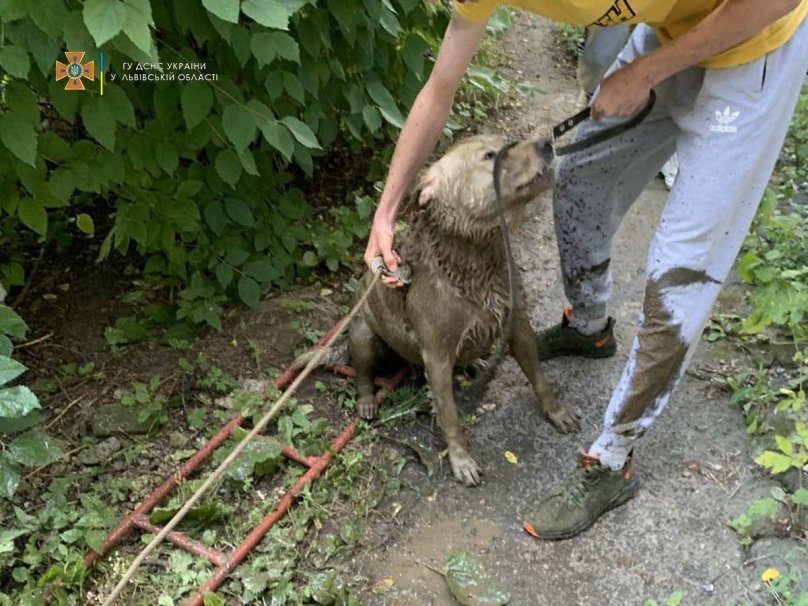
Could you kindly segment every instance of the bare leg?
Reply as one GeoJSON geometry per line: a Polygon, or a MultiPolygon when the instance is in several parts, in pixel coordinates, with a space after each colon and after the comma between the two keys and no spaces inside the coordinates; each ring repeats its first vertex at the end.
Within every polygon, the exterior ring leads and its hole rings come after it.
{"type": "Polygon", "coordinates": [[[560,405],[553,394],[548,385],[541,369],[535,335],[531,327],[526,314],[521,305],[515,312],[513,332],[509,342],[510,351],[533,387],[539,409],[561,433],[567,433],[580,430],[578,419],[575,414],[560,405]]]}
{"type": "Polygon", "coordinates": [[[480,469],[468,452],[463,430],[461,426],[455,403],[452,385],[452,378],[453,360],[448,360],[441,356],[435,356],[424,350],[422,353],[428,381],[431,389],[438,420],[448,447],[449,457],[455,479],[469,486],[480,484],[480,469]]]}
{"type": "Polygon", "coordinates": [[[374,373],[379,345],[379,338],[368,325],[363,316],[359,314],[351,324],[349,335],[351,358],[356,374],[357,404],[357,410],[360,417],[368,420],[373,419],[376,415],[378,408],[374,398],[374,373]]]}

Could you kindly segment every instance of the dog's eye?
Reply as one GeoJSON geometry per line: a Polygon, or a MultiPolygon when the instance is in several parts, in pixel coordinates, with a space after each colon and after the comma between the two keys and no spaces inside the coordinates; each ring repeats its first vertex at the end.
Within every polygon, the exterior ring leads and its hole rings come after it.
{"type": "Polygon", "coordinates": [[[497,153],[496,151],[488,151],[484,154],[483,159],[486,160],[490,160],[495,158],[497,153]]]}

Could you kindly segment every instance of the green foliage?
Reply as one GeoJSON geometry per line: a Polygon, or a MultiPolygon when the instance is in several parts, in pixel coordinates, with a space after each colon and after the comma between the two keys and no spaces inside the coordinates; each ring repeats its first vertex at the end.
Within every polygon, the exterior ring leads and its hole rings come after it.
{"type": "Polygon", "coordinates": [[[770,523],[774,522],[780,510],[779,509],[778,501],[773,497],[766,497],[753,501],[745,512],[734,518],[728,521],[728,525],[738,533],[741,545],[746,546],[751,545],[754,539],[753,532],[755,523],[760,520],[764,520],[770,523]]]}
{"type": "MultiPolygon", "coordinates": [[[[683,602],[684,594],[680,591],[674,591],[662,604],[662,606],[680,606],[683,602]]],[[[642,606],[661,606],[657,601],[649,599],[644,602],[642,606]]]]}
{"type": "MultiPolygon", "coordinates": [[[[407,0],[330,2],[322,8],[310,0],[188,0],[162,4],[144,0],[57,0],[49,10],[17,1],[0,4],[0,27],[6,43],[0,50],[0,187],[0,242],[5,251],[25,250],[33,244],[96,240],[99,261],[115,254],[138,258],[149,300],[136,314],[117,320],[104,334],[113,351],[146,338],[154,329],[164,333],[163,342],[186,347],[198,325],[220,328],[219,316],[228,299],[256,307],[267,290],[282,287],[323,267],[333,272],[358,260],[353,244],[367,235],[374,183],[383,176],[389,145],[428,72],[450,14],[444,6],[407,0]],[[77,48],[100,67],[100,51],[105,54],[106,86],[102,97],[97,79],[83,91],[65,91],[63,81],[54,81],[53,64],[77,48]],[[319,160],[333,153],[363,158],[349,163],[350,191],[340,191],[344,170],[319,160]]],[[[446,134],[483,115],[482,108],[513,88],[489,68],[475,66],[462,88],[446,134]]],[[[23,254],[0,258],[0,282],[7,290],[24,284],[23,254]]],[[[500,8],[490,22],[489,31],[500,35],[510,24],[510,12],[500,8]]]]}
{"type": "Polygon", "coordinates": [[[217,366],[210,363],[204,355],[199,354],[195,360],[191,361],[185,358],[180,358],[178,363],[181,369],[187,373],[195,377],[195,382],[196,386],[205,390],[218,394],[226,393],[235,389],[241,384],[231,375],[217,366]]]}
{"type": "MultiPolygon", "coordinates": [[[[100,260],[113,253],[141,255],[145,275],[163,284],[181,287],[175,321],[214,325],[224,296],[255,306],[267,289],[284,286],[324,262],[332,272],[351,258],[347,252],[370,211],[366,197],[355,203],[348,197],[350,220],[315,207],[305,190],[314,190],[315,161],[337,145],[351,153],[390,141],[427,73],[429,59],[448,20],[446,8],[408,0],[378,3],[359,0],[329,3],[327,10],[307,0],[280,1],[192,0],[159,4],[148,0],[57,0],[48,11],[18,1],[0,4],[0,22],[5,40],[0,56],[0,188],[0,242],[11,251],[38,240],[59,237],[101,237],[100,260]],[[64,91],[63,81],[54,82],[53,66],[66,50],[80,49],[99,67],[99,52],[104,51],[107,72],[103,97],[95,81],[84,92],[64,91]],[[179,74],[205,77],[180,82],[179,74]]],[[[2,283],[12,286],[20,284],[21,264],[0,266],[2,283]]],[[[114,347],[133,340],[128,327],[117,327],[107,336],[114,347]]]]}
{"type": "Polygon", "coordinates": [[[486,570],[482,563],[468,552],[452,552],[446,557],[442,571],[444,579],[452,594],[459,603],[466,606],[481,604],[493,606],[504,606],[510,603],[511,595],[506,591],[502,589],[497,579],[486,570]]]}
{"type": "Polygon", "coordinates": [[[805,387],[808,376],[808,334],[805,321],[808,309],[808,215],[799,198],[808,188],[808,83],[801,93],[772,184],[765,194],[754,226],[746,240],[743,253],[738,263],[739,276],[753,287],[748,296],[753,311],[741,324],[741,335],[752,335],[760,342],[793,348],[791,361],[775,365],[774,369],[759,367],[755,370],[744,370],[726,380],[733,392],[732,401],[743,405],[750,434],[763,434],[771,444],[755,458],[756,463],[775,476],[793,469],[798,480],[794,495],[780,491],[770,499],[755,501],[747,512],[729,523],[740,534],[743,545],[751,543],[751,529],[756,518],[772,516],[779,500],[790,513],[791,523],[787,525],[792,533],[804,532],[805,519],[802,510],[806,504],[808,495],[802,484],[803,470],[808,462],[808,422],[805,387]]]}
{"type": "Polygon", "coordinates": [[[750,298],[754,311],[743,324],[744,331],[751,334],[758,333],[774,325],[784,328],[797,346],[806,340],[806,333],[803,319],[808,311],[808,216],[805,211],[805,204],[798,199],[808,191],[808,83],[801,93],[776,172],[776,185],[766,191],[754,227],[746,241],[744,253],[738,264],[738,272],[743,280],[756,286],[750,298]]]}
{"type": "Polygon", "coordinates": [[[37,397],[28,387],[21,385],[11,387],[7,385],[16,379],[26,370],[23,365],[4,355],[0,355],[0,497],[11,498],[19,486],[21,469],[26,466],[39,466],[51,463],[62,455],[61,450],[53,438],[35,427],[42,420],[39,411],[41,407],[37,397]]]}
{"type": "Polygon", "coordinates": [[[120,396],[120,401],[123,405],[137,410],[139,422],[149,421],[153,424],[163,425],[168,421],[167,410],[168,399],[160,391],[161,380],[159,375],[154,375],[148,383],[134,382],[130,390],[120,396]]]}
{"type": "Polygon", "coordinates": [[[559,45],[568,59],[577,60],[579,53],[578,49],[580,44],[586,39],[585,27],[559,23],[554,25],[554,31],[559,45]]]}
{"type": "Polygon", "coordinates": [[[775,601],[775,603],[781,606],[808,606],[808,592],[804,591],[804,583],[799,568],[793,566],[788,569],[786,574],[779,575],[774,581],[766,583],[766,591],[775,601]]]}
{"type": "Polygon", "coordinates": [[[769,189],[764,197],[756,227],[747,240],[746,251],[738,261],[738,272],[742,279],[756,287],[750,296],[754,311],[743,323],[743,331],[749,334],[757,334],[775,324],[787,329],[796,343],[806,340],[806,332],[802,319],[808,311],[808,219],[803,204],[783,202],[774,190],[769,189]]]}
{"type": "MultiPolygon", "coordinates": [[[[28,329],[27,325],[17,313],[9,307],[0,302],[0,355],[5,356],[11,356],[13,345],[11,339],[23,339],[28,329]]],[[[0,271],[7,275],[14,274],[19,270],[20,275],[22,271],[21,267],[12,263],[5,266],[0,265],[0,271]]]]}
{"type": "Polygon", "coordinates": [[[89,549],[100,551],[107,529],[117,521],[116,513],[101,500],[87,493],[72,502],[68,500],[65,490],[71,479],[66,477],[64,481],[55,482],[41,497],[42,505],[33,510],[15,506],[0,512],[3,516],[3,529],[0,534],[0,604],[13,604],[17,606],[34,606],[41,603],[42,592],[47,589],[51,594],[51,604],[62,606],[77,604],[75,594],[85,578],[83,555],[89,549]]]}

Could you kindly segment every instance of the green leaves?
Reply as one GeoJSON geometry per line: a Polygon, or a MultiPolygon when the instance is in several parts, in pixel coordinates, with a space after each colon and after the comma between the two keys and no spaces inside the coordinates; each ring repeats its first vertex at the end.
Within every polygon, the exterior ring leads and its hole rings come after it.
{"type": "Polygon", "coordinates": [[[156,148],[156,159],[158,164],[167,174],[172,175],[176,172],[179,163],[179,159],[177,151],[172,144],[166,141],[161,141],[156,148]]]}
{"type": "Polygon", "coordinates": [[[30,67],[28,55],[24,50],[16,46],[10,45],[0,47],[0,67],[10,75],[19,78],[26,78],[30,67]]]}
{"type": "Polygon", "coordinates": [[[512,597],[500,587],[496,578],[486,571],[482,564],[467,552],[453,552],[447,557],[443,569],[444,578],[450,590],[459,603],[468,606],[503,606],[510,603],[512,597]]]}
{"type": "Polygon", "coordinates": [[[105,147],[111,151],[115,149],[116,120],[110,109],[101,97],[94,96],[85,102],[81,112],[83,123],[89,134],[91,135],[105,147]]]}
{"type": "Polygon", "coordinates": [[[114,86],[108,88],[103,98],[99,97],[99,100],[106,111],[110,113],[116,122],[135,129],[136,125],[134,110],[131,102],[122,88],[114,86]]]}
{"type": "Polygon", "coordinates": [[[367,92],[371,98],[377,105],[385,120],[398,128],[402,128],[404,119],[397,106],[393,97],[389,91],[382,83],[377,81],[369,83],[366,87],[367,92]]]}
{"type": "Polygon", "coordinates": [[[40,408],[39,401],[27,386],[15,386],[17,387],[7,388],[0,390],[0,417],[20,417],[26,415],[32,410],[40,408]]]}
{"type": "Polygon", "coordinates": [[[294,149],[294,139],[288,128],[281,123],[274,121],[267,121],[260,125],[260,127],[266,141],[274,148],[279,151],[287,160],[291,160],[294,149]]]}
{"type": "Polygon", "coordinates": [[[76,216],[76,224],[79,230],[86,234],[90,236],[94,235],[95,228],[93,220],[91,216],[87,214],[82,213],[76,216]]]}
{"type": "Polygon", "coordinates": [[[226,106],[222,118],[222,125],[225,133],[235,146],[237,150],[244,149],[254,140],[257,130],[255,121],[249,110],[245,107],[239,104],[234,104],[226,106]]]}
{"type": "Polygon", "coordinates": [[[253,34],[250,41],[250,48],[258,63],[260,68],[272,62],[277,58],[285,59],[300,63],[300,56],[298,44],[290,35],[282,32],[259,32],[253,34]]]}
{"type": "Polygon", "coordinates": [[[0,387],[14,379],[25,371],[26,369],[22,364],[6,356],[0,355],[0,387]]]}
{"type": "MultiPolygon", "coordinates": [[[[0,75],[5,78],[0,119],[0,158],[7,163],[0,213],[5,217],[0,249],[24,239],[55,237],[80,243],[94,235],[100,216],[114,217],[114,225],[103,233],[98,257],[106,258],[113,252],[141,255],[145,272],[157,280],[166,277],[182,289],[194,275],[213,291],[209,301],[182,310],[184,325],[210,322],[226,294],[255,305],[268,288],[285,285],[314,267],[334,269],[353,260],[353,245],[367,224],[354,207],[314,214],[301,192],[300,175],[312,175],[321,152],[348,130],[361,143],[382,146],[382,124],[397,119],[419,81],[411,73],[438,39],[419,4],[403,11],[401,2],[327,2],[321,7],[312,0],[191,0],[159,5],[152,0],[35,0],[0,0],[0,17],[6,25],[6,39],[0,47],[0,75]],[[86,82],[86,93],[69,93],[53,77],[53,59],[64,61],[64,49],[84,50],[99,69],[99,49],[117,78],[107,77],[103,96],[99,95],[99,82],[86,82]],[[56,131],[42,122],[40,104],[44,98],[72,128],[56,131]],[[158,57],[153,34],[159,31],[163,40],[185,41],[178,55],[166,47],[158,57]],[[217,81],[180,80],[179,75],[217,75],[217,81]],[[106,200],[102,214],[86,210],[91,199],[106,200]],[[160,60],[163,70],[137,64],[160,60]],[[158,79],[172,72],[179,77],[173,82],[158,79]],[[170,66],[174,62],[190,65],[187,69],[170,66]]],[[[20,261],[3,259],[0,275],[5,286],[20,286],[15,275],[20,261]]],[[[0,330],[0,354],[12,351],[11,334],[0,330]]],[[[114,336],[130,343],[125,324],[114,325],[114,336]]]]}
{"type": "Polygon", "coordinates": [[[287,30],[289,18],[305,3],[304,0],[245,0],[240,7],[243,13],[258,23],[267,27],[277,29],[287,30]]]}
{"type": "Polygon", "coordinates": [[[30,166],[34,166],[35,164],[38,137],[35,129],[30,123],[16,119],[13,114],[7,113],[0,115],[0,139],[5,147],[9,149],[15,156],[30,166]]]}
{"type": "Polygon", "coordinates": [[[402,50],[402,54],[404,61],[408,68],[412,70],[418,77],[422,77],[424,66],[424,56],[429,46],[419,34],[412,33],[407,37],[402,50]]]}
{"type": "Polygon", "coordinates": [[[20,339],[24,338],[27,330],[27,326],[20,316],[9,307],[0,303],[0,333],[4,333],[12,337],[20,339]]]}
{"type": "Polygon", "coordinates": [[[238,23],[239,11],[239,0],[202,0],[202,4],[206,9],[217,17],[227,22],[234,23],[238,23]]]}
{"type": "Polygon", "coordinates": [[[86,0],[83,9],[84,21],[97,46],[99,47],[121,32],[127,19],[127,9],[121,0],[86,0]]]}
{"type": "MultiPolygon", "coordinates": [[[[228,469],[226,476],[231,479],[240,482],[245,482],[254,477],[260,477],[274,471],[282,459],[281,448],[279,444],[273,440],[259,437],[249,442],[242,452],[228,469]]],[[[240,428],[233,431],[235,439],[242,439],[246,432],[240,428]]]]}
{"type": "Polygon", "coordinates": [[[234,188],[241,175],[242,170],[242,166],[238,156],[233,150],[227,149],[219,152],[216,157],[215,162],[215,168],[218,175],[228,184],[234,188]]]}
{"type": "Polygon", "coordinates": [[[238,281],[237,289],[239,297],[245,304],[254,309],[258,307],[261,293],[258,283],[253,279],[243,274],[238,281]]]}
{"type": "Polygon", "coordinates": [[[182,88],[181,99],[182,110],[185,121],[189,131],[192,130],[206,118],[210,112],[213,104],[213,92],[209,85],[199,82],[190,82],[182,88]]]}
{"type": "Polygon", "coordinates": [[[0,452],[0,496],[10,499],[15,493],[19,483],[20,478],[19,473],[19,466],[12,461],[10,459],[5,452],[0,452]]]}
{"type": "Polygon", "coordinates": [[[255,223],[254,217],[248,203],[243,200],[235,198],[228,198],[225,202],[225,211],[228,217],[236,224],[245,227],[254,227],[255,223]]]}
{"type": "Polygon", "coordinates": [[[767,469],[773,474],[779,474],[784,472],[793,466],[798,468],[801,466],[791,456],[778,453],[771,451],[766,451],[755,458],[755,462],[759,465],[767,469]]]}
{"type": "Polygon", "coordinates": [[[288,116],[281,119],[280,122],[287,127],[298,141],[299,142],[306,147],[312,149],[322,149],[317,141],[316,137],[309,127],[303,122],[296,118],[288,116]]]}
{"type": "Polygon", "coordinates": [[[47,232],[48,222],[48,215],[44,208],[36,198],[27,198],[20,201],[17,211],[17,213],[22,223],[41,236],[45,236],[47,232]]]}
{"type": "Polygon", "coordinates": [[[40,465],[46,465],[58,459],[61,455],[61,450],[54,440],[42,431],[35,430],[31,430],[15,438],[8,446],[6,450],[8,457],[12,460],[25,466],[40,465]]]}
{"type": "Polygon", "coordinates": [[[123,31],[136,47],[147,54],[151,51],[152,39],[150,26],[155,25],[152,18],[151,7],[149,0],[124,0],[124,22],[122,27],[123,31]]]}
{"type": "Polygon", "coordinates": [[[52,38],[58,38],[62,36],[63,32],[63,23],[67,10],[62,0],[45,1],[40,0],[26,2],[29,14],[31,18],[40,30],[44,32],[52,38]]]}

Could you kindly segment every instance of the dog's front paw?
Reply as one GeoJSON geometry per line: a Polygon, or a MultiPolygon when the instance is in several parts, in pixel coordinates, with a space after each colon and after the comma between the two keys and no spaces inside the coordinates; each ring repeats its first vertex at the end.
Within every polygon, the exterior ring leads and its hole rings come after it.
{"type": "Polygon", "coordinates": [[[449,457],[453,473],[456,479],[467,486],[475,486],[481,483],[480,477],[482,472],[478,465],[468,453],[464,450],[453,453],[450,449],[449,457]]]}
{"type": "Polygon", "coordinates": [[[376,417],[378,410],[378,405],[373,396],[368,396],[364,397],[359,397],[357,404],[357,412],[362,419],[371,420],[376,417]]]}
{"type": "Polygon", "coordinates": [[[548,418],[557,430],[562,433],[567,433],[578,432],[580,429],[580,423],[576,414],[566,408],[558,407],[555,411],[547,413],[548,418]]]}

